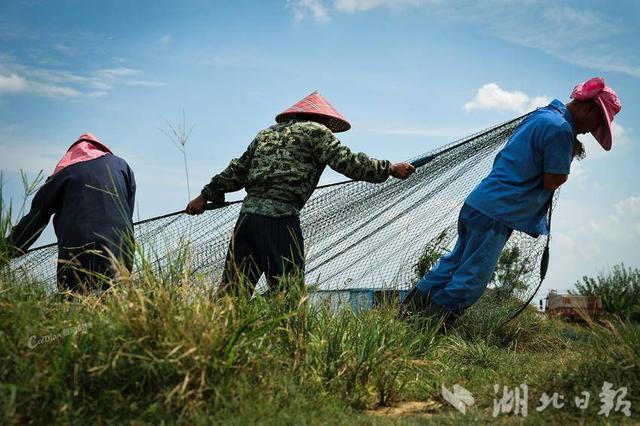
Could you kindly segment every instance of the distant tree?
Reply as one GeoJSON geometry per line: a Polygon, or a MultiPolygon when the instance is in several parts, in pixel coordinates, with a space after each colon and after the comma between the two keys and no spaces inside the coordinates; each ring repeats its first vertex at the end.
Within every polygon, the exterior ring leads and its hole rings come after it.
{"type": "Polygon", "coordinates": [[[499,259],[492,277],[493,286],[496,295],[501,298],[509,298],[513,297],[515,292],[527,289],[528,286],[525,278],[532,270],[530,259],[522,255],[520,248],[517,245],[504,249],[499,259]]]}
{"type": "Polygon", "coordinates": [[[608,272],[600,272],[595,278],[583,276],[582,281],[576,282],[574,291],[569,291],[572,293],[587,296],[598,296],[602,299],[603,308],[609,313],[619,315],[627,318],[631,317],[634,312],[640,312],[640,269],[627,267],[622,263],[612,267],[608,272]]]}
{"type": "Polygon", "coordinates": [[[418,259],[417,263],[413,265],[414,273],[418,280],[424,276],[430,270],[440,258],[448,252],[446,248],[448,241],[448,234],[446,229],[425,246],[422,253],[418,259]]]}

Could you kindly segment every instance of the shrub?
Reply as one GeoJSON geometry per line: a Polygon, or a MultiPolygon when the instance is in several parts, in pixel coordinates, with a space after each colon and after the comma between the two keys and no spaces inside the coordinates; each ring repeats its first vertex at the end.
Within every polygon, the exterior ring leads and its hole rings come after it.
{"type": "Polygon", "coordinates": [[[575,287],[575,293],[585,296],[600,296],[604,308],[609,314],[618,315],[629,319],[633,313],[640,310],[640,269],[636,268],[627,268],[622,264],[616,265],[607,272],[601,272],[595,278],[584,276],[581,281],[576,282],[575,287]]]}

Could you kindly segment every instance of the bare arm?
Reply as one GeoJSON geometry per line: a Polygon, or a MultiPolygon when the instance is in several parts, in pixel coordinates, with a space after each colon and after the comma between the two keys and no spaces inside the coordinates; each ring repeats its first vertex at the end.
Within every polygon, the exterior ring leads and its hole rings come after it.
{"type": "Polygon", "coordinates": [[[558,188],[568,180],[568,174],[561,174],[543,173],[543,185],[545,189],[552,191],[558,188]]]}

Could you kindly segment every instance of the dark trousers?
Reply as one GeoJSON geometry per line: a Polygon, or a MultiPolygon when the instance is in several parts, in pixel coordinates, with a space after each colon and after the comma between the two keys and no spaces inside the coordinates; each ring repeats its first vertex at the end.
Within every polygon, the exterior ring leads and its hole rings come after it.
{"type": "Polygon", "coordinates": [[[254,214],[241,213],[236,223],[227,254],[221,286],[219,291],[220,295],[229,294],[238,295],[244,292],[250,298],[260,277],[265,273],[270,292],[278,287],[281,277],[295,274],[301,278],[304,271],[304,241],[298,217],[294,216],[275,218],[254,214]]]}
{"type": "Polygon", "coordinates": [[[59,248],[59,255],[57,269],[57,277],[58,287],[60,291],[86,292],[94,290],[103,291],[108,289],[115,274],[114,265],[109,253],[124,261],[126,268],[131,270],[132,265],[133,253],[128,253],[132,250],[123,250],[119,248],[107,248],[98,243],[91,243],[80,247],[68,248],[59,248]]]}

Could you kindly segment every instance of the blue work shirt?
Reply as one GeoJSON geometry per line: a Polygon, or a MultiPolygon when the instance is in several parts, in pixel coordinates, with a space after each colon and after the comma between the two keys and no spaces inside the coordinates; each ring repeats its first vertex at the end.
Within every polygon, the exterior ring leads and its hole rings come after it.
{"type": "Polygon", "coordinates": [[[543,172],[554,174],[569,174],[576,131],[571,113],[561,101],[555,99],[548,106],[540,108],[525,118],[515,131],[505,146],[496,156],[491,173],[478,185],[466,199],[467,204],[488,216],[503,223],[513,229],[521,231],[535,237],[549,232],[546,216],[547,208],[552,191],[545,189],[543,185],[543,172]]]}

